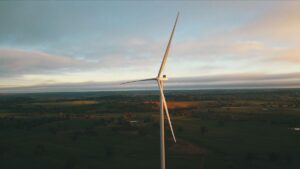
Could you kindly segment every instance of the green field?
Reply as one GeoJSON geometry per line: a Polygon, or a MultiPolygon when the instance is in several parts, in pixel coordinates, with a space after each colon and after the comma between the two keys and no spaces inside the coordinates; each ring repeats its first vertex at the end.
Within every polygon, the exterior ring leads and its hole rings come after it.
{"type": "MultiPolygon", "coordinates": [[[[159,98],[158,91],[129,91],[125,92],[99,92],[65,93],[17,94],[0,94],[0,169],[135,169],[152,169],[160,167],[159,121],[159,108],[157,102],[159,98]],[[134,120],[139,122],[136,125],[129,122],[134,120]]],[[[300,169],[300,131],[292,130],[300,127],[300,90],[296,89],[280,90],[220,90],[186,91],[166,91],[166,97],[170,104],[170,112],[178,143],[174,144],[168,126],[166,134],[166,152],[167,168],[174,169],[300,169]]]]}

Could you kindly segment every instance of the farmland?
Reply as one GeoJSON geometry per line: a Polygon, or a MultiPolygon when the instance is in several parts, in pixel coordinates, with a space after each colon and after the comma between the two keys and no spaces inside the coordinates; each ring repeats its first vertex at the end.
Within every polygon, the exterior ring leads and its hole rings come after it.
{"type": "MultiPolygon", "coordinates": [[[[1,94],[0,99],[0,168],[7,169],[23,168],[68,169],[81,169],[85,168],[94,169],[148,169],[159,168],[160,161],[159,144],[159,98],[158,91],[122,91],[117,92],[50,93],[20,94],[1,94]],[[137,124],[131,124],[134,120],[137,124]]],[[[198,169],[202,168],[213,169],[260,169],[295,169],[300,167],[300,131],[293,130],[300,127],[300,89],[270,89],[268,90],[222,90],[166,91],[166,95],[173,124],[178,143],[174,144],[168,126],[166,128],[166,152],[167,168],[180,169],[198,169]]]]}

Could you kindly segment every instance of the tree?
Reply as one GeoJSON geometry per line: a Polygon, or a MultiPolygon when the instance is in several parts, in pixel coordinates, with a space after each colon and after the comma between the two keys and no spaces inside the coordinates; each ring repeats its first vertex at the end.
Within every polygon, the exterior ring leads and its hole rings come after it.
{"type": "Polygon", "coordinates": [[[206,126],[202,126],[201,129],[201,135],[205,135],[208,131],[207,127],[206,126]]]}
{"type": "Polygon", "coordinates": [[[33,153],[35,156],[40,156],[44,154],[46,152],[45,147],[43,144],[39,144],[35,146],[33,153]]]}
{"type": "Polygon", "coordinates": [[[105,150],[105,157],[108,158],[113,158],[114,154],[114,152],[113,148],[109,146],[110,147],[106,147],[105,150]]]}
{"type": "Polygon", "coordinates": [[[142,127],[141,126],[138,130],[138,134],[141,136],[143,136],[147,135],[148,132],[146,128],[142,127]]]}
{"type": "Polygon", "coordinates": [[[75,160],[67,160],[64,165],[64,169],[74,169],[75,167],[75,165],[73,161],[75,160]]]}
{"type": "Polygon", "coordinates": [[[177,128],[176,126],[176,132],[181,133],[185,130],[184,129],[182,126],[178,126],[177,128]]]}
{"type": "Polygon", "coordinates": [[[272,152],[268,154],[268,156],[269,160],[273,162],[277,161],[279,157],[278,156],[275,152],[272,152]]]}

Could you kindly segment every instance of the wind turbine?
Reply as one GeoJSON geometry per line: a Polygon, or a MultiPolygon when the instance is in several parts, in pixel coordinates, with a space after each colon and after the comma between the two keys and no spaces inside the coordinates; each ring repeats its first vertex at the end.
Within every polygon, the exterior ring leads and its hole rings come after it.
{"type": "Polygon", "coordinates": [[[166,101],[163,90],[164,88],[164,81],[168,80],[167,76],[166,75],[162,75],[168,56],[169,53],[172,40],[175,30],[177,22],[179,16],[179,12],[178,12],[173,29],[172,30],[170,38],[167,45],[166,49],[157,77],[153,78],[138,80],[123,83],[121,84],[125,84],[143,81],[157,81],[160,92],[160,139],[161,159],[161,169],[165,169],[165,142],[164,123],[164,111],[165,111],[168,121],[171,131],[174,141],[176,144],[176,139],[174,133],[168,110],[166,101]]]}

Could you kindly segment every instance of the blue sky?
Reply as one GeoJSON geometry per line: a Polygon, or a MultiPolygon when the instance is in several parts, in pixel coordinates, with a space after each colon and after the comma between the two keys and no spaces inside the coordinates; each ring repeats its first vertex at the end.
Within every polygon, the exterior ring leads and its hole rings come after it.
{"type": "MultiPolygon", "coordinates": [[[[170,55],[165,72],[170,78],[191,77],[239,77],[243,78],[248,76],[256,77],[285,77],[281,79],[291,81],[292,86],[285,80],[286,87],[295,87],[299,81],[300,64],[300,3],[293,1],[282,2],[278,1],[180,1],[68,1],[61,2],[55,1],[40,2],[36,1],[22,2],[18,1],[12,2],[0,1],[0,89],[6,89],[18,87],[41,86],[69,84],[81,84],[106,82],[115,82],[156,76],[177,12],[180,11],[180,16],[174,37],[170,55]]],[[[268,78],[271,84],[278,81],[268,78]]]]}

